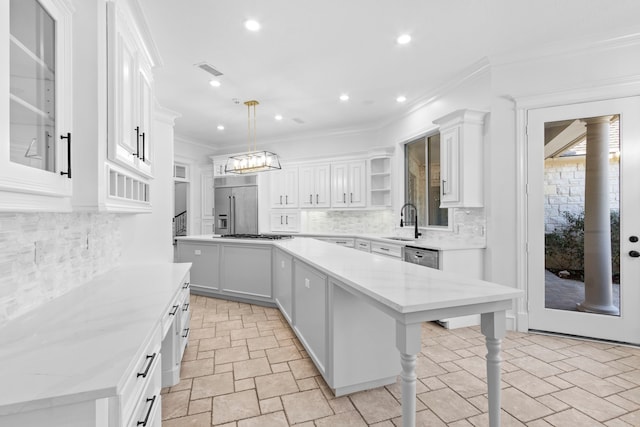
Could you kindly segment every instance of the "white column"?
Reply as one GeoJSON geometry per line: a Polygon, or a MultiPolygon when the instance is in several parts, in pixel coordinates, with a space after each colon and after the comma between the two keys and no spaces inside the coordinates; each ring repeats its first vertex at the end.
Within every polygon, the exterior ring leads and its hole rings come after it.
{"type": "Polygon", "coordinates": [[[415,427],[416,413],[416,355],[421,351],[421,323],[408,324],[404,324],[396,319],[396,346],[400,352],[402,370],[401,374],[402,410],[402,427],[415,427]]]}
{"type": "Polygon", "coordinates": [[[584,268],[585,300],[577,306],[578,310],[587,312],[614,315],[619,315],[619,309],[613,305],[612,287],[611,244],[609,190],[609,129],[610,115],[595,118],[583,119],[586,123],[587,150],[586,155],[585,192],[584,245],[584,268]]]}

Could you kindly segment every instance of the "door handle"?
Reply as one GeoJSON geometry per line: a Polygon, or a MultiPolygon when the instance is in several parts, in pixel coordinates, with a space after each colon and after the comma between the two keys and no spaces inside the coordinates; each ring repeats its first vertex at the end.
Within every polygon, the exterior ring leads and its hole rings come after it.
{"type": "Polygon", "coordinates": [[[312,196],[310,193],[310,204],[314,203],[313,202],[312,200],[312,196]]]}
{"type": "Polygon", "coordinates": [[[319,202],[319,196],[320,195],[316,194],[316,204],[320,203],[319,202]]]}
{"type": "Polygon", "coordinates": [[[71,179],[71,133],[69,132],[65,135],[60,135],[60,140],[66,139],[67,141],[67,170],[66,172],[62,171],[60,171],[60,175],[67,175],[67,178],[71,179]]]}
{"type": "Polygon", "coordinates": [[[629,256],[635,258],[636,258],[640,257],[640,252],[633,250],[629,252],[629,256]]]}
{"type": "Polygon", "coordinates": [[[353,193],[350,193],[350,203],[353,203],[353,193]]]}
{"type": "Polygon", "coordinates": [[[629,237],[629,241],[635,243],[639,241],[639,237],[634,235],[629,237]]]}
{"type": "Polygon", "coordinates": [[[285,195],[285,205],[288,205],[288,195],[285,195]]]}
{"type": "Polygon", "coordinates": [[[282,195],[279,196],[280,200],[280,205],[282,205],[282,195]]]}
{"type": "Polygon", "coordinates": [[[346,203],[346,193],[343,193],[343,203],[346,203]]]}

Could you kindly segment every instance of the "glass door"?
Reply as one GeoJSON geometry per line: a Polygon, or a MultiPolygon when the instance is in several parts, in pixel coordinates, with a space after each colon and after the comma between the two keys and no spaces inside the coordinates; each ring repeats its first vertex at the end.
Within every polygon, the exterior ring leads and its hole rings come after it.
{"type": "Polygon", "coordinates": [[[532,110],[528,112],[528,272],[529,328],[546,331],[632,343],[640,343],[640,315],[636,307],[640,300],[640,267],[638,238],[640,233],[640,202],[637,196],[637,184],[640,180],[640,124],[640,98],[621,99],[532,110]]]}

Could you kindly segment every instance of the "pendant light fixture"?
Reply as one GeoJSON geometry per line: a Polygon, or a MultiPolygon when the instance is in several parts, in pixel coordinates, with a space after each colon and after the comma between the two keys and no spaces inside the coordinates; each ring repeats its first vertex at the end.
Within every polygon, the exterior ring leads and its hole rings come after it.
{"type": "Polygon", "coordinates": [[[256,107],[259,103],[255,100],[251,100],[243,103],[247,106],[248,112],[248,151],[245,153],[229,157],[225,166],[225,173],[231,173],[240,174],[253,173],[281,169],[280,161],[277,155],[271,152],[265,151],[257,151],[256,146],[256,107]],[[253,127],[252,124],[252,115],[253,117],[253,127]]]}

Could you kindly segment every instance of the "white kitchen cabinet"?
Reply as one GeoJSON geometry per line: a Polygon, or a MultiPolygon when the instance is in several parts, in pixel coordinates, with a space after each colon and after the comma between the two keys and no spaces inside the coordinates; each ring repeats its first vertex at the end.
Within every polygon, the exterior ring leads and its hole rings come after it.
{"type": "Polygon", "coordinates": [[[293,327],[302,342],[321,373],[326,375],[327,361],[327,298],[327,276],[296,258],[293,262],[294,268],[293,294],[294,298],[293,313],[293,327]]]}
{"type": "Polygon", "coordinates": [[[226,159],[219,159],[213,161],[213,173],[214,177],[223,176],[228,175],[225,171],[226,165],[226,159]]]}
{"type": "Polygon", "coordinates": [[[379,242],[375,241],[371,241],[371,252],[382,255],[392,258],[401,259],[403,255],[403,246],[379,242]]]}
{"type": "Polygon", "coordinates": [[[300,228],[300,216],[299,212],[293,212],[275,211],[270,214],[270,232],[290,232],[294,233],[299,232],[300,228]]]}
{"type": "Polygon", "coordinates": [[[299,168],[299,203],[301,208],[329,208],[331,205],[330,193],[331,181],[331,168],[330,164],[306,166],[299,168]]]}
{"type": "Polygon", "coordinates": [[[274,300],[289,323],[293,321],[292,315],[293,299],[292,281],[293,267],[293,257],[285,252],[276,248],[273,253],[274,260],[273,271],[273,284],[274,300]]]}
{"type": "Polygon", "coordinates": [[[441,146],[440,154],[441,208],[468,207],[483,207],[483,138],[484,118],[487,113],[470,110],[458,110],[432,122],[439,125],[441,146]]]}
{"type": "Polygon", "coordinates": [[[213,219],[203,219],[201,223],[201,234],[215,234],[215,220],[213,219]]]}
{"type": "Polygon", "coordinates": [[[371,207],[390,207],[392,202],[391,195],[391,158],[387,156],[369,159],[368,178],[369,176],[369,198],[368,205],[371,207]]]}
{"type": "Polygon", "coordinates": [[[270,180],[271,198],[271,208],[294,208],[298,207],[298,168],[291,167],[275,171],[270,172],[269,176],[270,180]]]}
{"type": "Polygon", "coordinates": [[[153,104],[153,79],[151,71],[153,60],[148,54],[150,45],[145,38],[146,28],[142,18],[137,19],[137,11],[130,1],[121,0],[107,3],[108,56],[107,61],[108,73],[108,159],[147,178],[152,177],[153,146],[154,142],[151,123],[153,104]]]}
{"type": "Polygon", "coordinates": [[[0,109],[0,210],[19,211],[70,211],[72,190],[71,159],[69,149],[73,132],[72,124],[71,33],[72,6],[69,0],[12,0],[0,3],[0,31],[6,38],[0,53],[0,79],[3,83],[6,98],[0,109]]]}
{"type": "Polygon", "coordinates": [[[331,207],[335,208],[346,207],[366,207],[366,160],[360,161],[340,162],[331,164],[331,207]]]}
{"type": "Polygon", "coordinates": [[[355,240],[354,238],[332,237],[316,237],[316,239],[341,246],[349,247],[350,248],[354,248],[355,246],[355,240]]]}
{"type": "Polygon", "coordinates": [[[272,302],[271,269],[272,265],[271,247],[267,245],[225,244],[221,247],[220,264],[220,279],[222,292],[238,298],[250,298],[254,300],[272,302]]]}
{"type": "Polygon", "coordinates": [[[356,237],[355,242],[355,249],[360,250],[366,252],[371,252],[371,242],[368,240],[361,239],[356,237]]]}
{"type": "Polygon", "coordinates": [[[205,219],[209,220],[214,219],[214,182],[213,171],[209,168],[202,171],[201,178],[201,209],[202,219],[205,219]]]}
{"type": "Polygon", "coordinates": [[[190,285],[189,275],[183,281],[181,288],[165,312],[161,323],[163,336],[161,351],[162,357],[162,387],[168,387],[176,385],[180,379],[180,370],[182,357],[187,343],[189,329],[190,315],[189,293],[190,285]]]}

